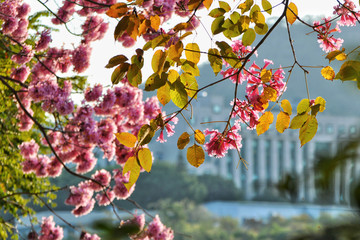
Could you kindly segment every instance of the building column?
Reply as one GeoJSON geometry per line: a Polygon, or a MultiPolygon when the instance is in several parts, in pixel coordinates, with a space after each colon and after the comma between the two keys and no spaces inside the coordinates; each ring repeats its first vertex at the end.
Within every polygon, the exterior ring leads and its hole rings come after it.
{"type": "Polygon", "coordinates": [[[248,163],[248,169],[246,173],[246,182],[245,193],[245,197],[247,200],[251,200],[254,195],[253,180],[253,170],[254,166],[253,155],[252,138],[247,138],[245,139],[246,143],[245,158],[248,163]]]}
{"type": "Polygon", "coordinates": [[[343,176],[343,180],[345,184],[344,185],[344,200],[347,205],[350,205],[350,201],[351,185],[349,180],[351,175],[352,166],[352,162],[351,159],[348,159],[345,164],[344,172],[343,176]]]}
{"type": "Polygon", "coordinates": [[[219,172],[220,176],[221,176],[226,179],[227,179],[227,166],[228,156],[226,156],[226,157],[218,159],[220,162],[219,166],[220,166],[219,172]]]}
{"type": "Polygon", "coordinates": [[[335,169],[334,174],[334,202],[335,204],[339,204],[340,203],[341,187],[341,168],[339,167],[335,169]]]}
{"type": "Polygon", "coordinates": [[[232,163],[233,179],[233,181],[236,187],[240,189],[242,187],[241,184],[241,178],[240,173],[242,165],[241,165],[242,163],[238,156],[237,152],[236,154],[236,157],[231,157],[233,158],[232,161],[233,165],[232,163]]]}
{"type": "Polygon", "coordinates": [[[271,166],[267,166],[271,168],[271,182],[274,187],[278,182],[279,180],[279,160],[278,149],[278,145],[276,140],[271,140],[271,157],[272,161],[271,166]]]}
{"type": "Polygon", "coordinates": [[[295,152],[296,160],[295,158],[296,163],[295,167],[296,179],[297,183],[298,201],[303,201],[305,197],[304,190],[304,182],[305,180],[302,173],[303,173],[304,169],[303,164],[303,152],[301,148],[300,149],[300,144],[297,140],[295,148],[296,154],[295,152]]]}
{"type": "Polygon", "coordinates": [[[315,147],[315,143],[312,141],[311,141],[307,143],[308,145],[308,150],[307,163],[308,167],[306,171],[307,171],[307,187],[308,185],[307,193],[308,199],[305,199],[309,201],[309,202],[313,202],[315,199],[316,195],[315,186],[314,169],[315,147]]]}
{"type": "Polygon", "coordinates": [[[284,149],[283,150],[283,154],[284,154],[283,159],[284,161],[283,160],[284,167],[283,165],[284,172],[282,176],[283,178],[285,174],[291,174],[291,158],[290,145],[290,141],[287,137],[283,142],[284,149]]]}
{"type": "Polygon", "coordinates": [[[258,153],[258,158],[259,156],[258,163],[258,169],[259,167],[258,175],[259,193],[257,194],[262,194],[264,191],[266,187],[266,167],[269,167],[267,166],[266,165],[266,161],[265,157],[266,153],[265,148],[265,141],[263,138],[259,138],[259,144],[257,149],[258,153]]]}

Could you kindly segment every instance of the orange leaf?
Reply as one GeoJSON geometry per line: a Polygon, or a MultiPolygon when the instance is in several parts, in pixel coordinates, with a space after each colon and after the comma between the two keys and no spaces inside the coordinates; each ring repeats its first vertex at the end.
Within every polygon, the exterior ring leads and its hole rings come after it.
{"type": "Polygon", "coordinates": [[[288,22],[292,25],[296,20],[297,19],[298,11],[297,6],[292,2],[288,5],[288,9],[286,11],[286,18],[288,22]]]}
{"type": "Polygon", "coordinates": [[[256,127],[257,134],[260,135],[264,133],[268,130],[271,123],[273,122],[274,118],[273,114],[270,112],[266,112],[259,118],[259,122],[257,126],[256,127]]]}
{"type": "Polygon", "coordinates": [[[112,5],[106,13],[109,17],[116,18],[118,18],[122,16],[127,13],[128,9],[127,4],[123,3],[119,2],[121,3],[117,3],[113,5],[112,5]]]}
{"type": "Polygon", "coordinates": [[[151,16],[150,19],[151,23],[151,27],[156,31],[159,29],[160,23],[160,17],[157,15],[153,15],[155,16],[151,16]]]}

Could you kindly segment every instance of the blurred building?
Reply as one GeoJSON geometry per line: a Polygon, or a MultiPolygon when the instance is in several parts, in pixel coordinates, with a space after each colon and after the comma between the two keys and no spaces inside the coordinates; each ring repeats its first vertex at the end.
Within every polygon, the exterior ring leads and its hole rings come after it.
{"type": "MultiPolygon", "coordinates": [[[[237,151],[232,150],[223,158],[213,158],[206,156],[205,162],[197,169],[188,164],[188,170],[196,174],[209,174],[218,175],[233,180],[236,186],[243,191],[245,199],[250,200],[262,197],[279,196],[278,189],[279,182],[283,181],[286,175],[290,176],[295,184],[293,200],[300,202],[316,202],[320,196],[320,192],[316,190],[316,173],[314,169],[315,161],[320,157],[332,157],[349,142],[356,139],[360,131],[360,119],[356,117],[330,116],[324,112],[317,115],[319,126],[316,136],[301,148],[299,138],[299,130],[286,129],[281,135],[275,128],[276,116],[274,123],[268,131],[260,136],[257,136],[256,131],[247,130],[245,124],[242,128],[242,141],[241,156],[248,162],[248,169],[240,162],[237,151]]],[[[189,121],[194,129],[222,129],[225,125],[225,121],[231,110],[229,103],[221,96],[213,96],[209,99],[205,91],[192,106],[194,110],[193,116],[189,121]]],[[[355,180],[359,180],[360,172],[360,160],[354,157],[344,165],[337,169],[332,179],[328,199],[328,203],[349,203],[349,194],[355,180]]],[[[174,161],[178,159],[186,159],[186,149],[178,150],[176,146],[177,137],[184,131],[191,133],[192,131],[185,121],[180,120],[176,129],[178,134],[168,139],[168,143],[164,145],[158,143],[151,146],[157,160],[174,161]]],[[[291,105],[297,106],[298,100],[291,105]]],[[[274,116],[278,115],[274,111],[274,116]]],[[[191,114],[189,109],[188,116],[191,114]]]]}

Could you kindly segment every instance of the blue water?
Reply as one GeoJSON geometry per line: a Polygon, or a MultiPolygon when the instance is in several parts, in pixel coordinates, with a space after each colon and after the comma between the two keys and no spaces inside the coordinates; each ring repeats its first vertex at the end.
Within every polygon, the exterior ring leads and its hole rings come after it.
{"type": "Polygon", "coordinates": [[[203,204],[206,209],[210,211],[214,215],[222,217],[227,216],[237,219],[241,223],[245,219],[252,218],[265,220],[274,215],[279,215],[286,218],[290,218],[302,214],[306,214],[314,218],[318,218],[321,213],[326,213],[335,216],[343,214],[358,214],[358,212],[352,208],[341,206],[325,206],[321,205],[301,204],[297,204],[265,202],[232,202],[216,201],[203,204]]]}

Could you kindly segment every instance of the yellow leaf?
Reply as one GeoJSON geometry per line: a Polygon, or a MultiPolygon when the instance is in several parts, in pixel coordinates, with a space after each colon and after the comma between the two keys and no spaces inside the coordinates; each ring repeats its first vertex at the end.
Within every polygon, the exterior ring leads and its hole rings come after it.
{"type": "Polygon", "coordinates": [[[327,54],[326,59],[329,59],[329,63],[335,59],[340,60],[338,61],[342,61],[346,59],[347,57],[345,53],[344,54],[345,49],[344,48],[341,50],[335,50],[327,54]]]}
{"type": "Polygon", "coordinates": [[[338,54],[336,57],[336,58],[338,61],[342,61],[347,59],[347,55],[346,54],[342,52],[343,53],[338,54]]]}
{"type": "Polygon", "coordinates": [[[299,136],[300,141],[302,146],[311,140],[315,135],[317,131],[318,125],[318,123],[316,117],[311,115],[305,123],[300,129],[299,136]]]}
{"type": "Polygon", "coordinates": [[[310,109],[310,104],[309,99],[302,99],[298,105],[297,108],[297,113],[298,115],[303,114],[309,111],[310,109]]]}
{"type": "Polygon", "coordinates": [[[266,87],[263,92],[264,97],[266,100],[275,102],[277,98],[277,92],[274,88],[270,87],[266,87]]]}
{"type": "Polygon", "coordinates": [[[259,122],[257,126],[256,127],[257,134],[260,135],[264,133],[268,130],[271,123],[273,122],[274,118],[273,114],[270,112],[266,112],[259,118],[259,122]]]}
{"type": "Polygon", "coordinates": [[[143,148],[139,150],[137,155],[141,166],[142,166],[145,171],[150,172],[151,170],[152,164],[153,162],[152,155],[151,151],[147,148],[143,148]]]}
{"type": "Polygon", "coordinates": [[[288,114],[290,116],[292,113],[292,108],[290,102],[286,99],[285,99],[281,101],[281,107],[283,108],[284,112],[288,114]]]}
{"type": "Polygon", "coordinates": [[[333,80],[335,77],[335,73],[332,67],[331,66],[327,66],[325,67],[321,70],[321,72],[322,76],[326,79],[329,80],[333,80]]]}
{"type": "Polygon", "coordinates": [[[198,142],[200,144],[204,144],[205,140],[205,136],[200,130],[196,129],[195,132],[195,138],[196,142],[198,142]]]}
{"type": "Polygon", "coordinates": [[[319,111],[322,112],[325,110],[326,101],[321,97],[320,96],[316,98],[314,103],[315,105],[319,104],[320,106],[319,111]]]}
{"type": "Polygon", "coordinates": [[[191,0],[189,1],[187,6],[190,11],[194,10],[195,9],[200,5],[201,1],[202,0],[191,0]]]}
{"type": "Polygon", "coordinates": [[[139,36],[145,33],[146,33],[147,29],[151,26],[151,24],[150,20],[146,19],[142,21],[139,27],[138,34],[139,36]]]}
{"type": "Polygon", "coordinates": [[[288,9],[286,11],[286,18],[288,22],[292,25],[295,22],[297,18],[298,12],[297,6],[292,2],[288,5],[288,9]]]}
{"type": "Polygon", "coordinates": [[[130,37],[134,39],[135,40],[137,40],[138,35],[139,31],[140,22],[138,18],[132,15],[131,15],[129,19],[128,25],[126,31],[130,37]]]}
{"type": "Polygon", "coordinates": [[[134,147],[137,140],[136,136],[135,136],[132,134],[127,132],[124,132],[120,133],[115,133],[116,136],[119,142],[124,145],[131,148],[134,147]]]}
{"type": "Polygon", "coordinates": [[[288,114],[284,112],[280,112],[277,117],[276,126],[276,128],[279,133],[283,133],[285,129],[287,129],[289,127],[290,121],[290,116],[288,114]]]}
{"type": "Polygon", "coordinates": [[[269,82],[270,81],[272,76],[272,72],[270,70],[264,69],[261,71],[261,81],[265,83],[269,82]]]}
{"type": "Polygon", "coordinates": [[[300,115],[296,115],[291,121],[290,128],[293,129],[298,129],[302,127],[308,118],[309,116],[309,114],[304,114],[300,115]]]}
{"type": "Polygon", "coordinates": [[[172,69],[170,70],[169,71],[168,79],[170,83],[174,83],[176,80],[180,78],[180,77],[177,71],[172,69]]]}
{"type": "Polygon", "coordinates": [[[183,50],[183,45],[181,41],[178,41],[175,45],[171,45],[168,50],[168,55],[170,59],[179,63],[180,63],[180,58],[182,54],[183,50]]]}
{"type": "Polygon", "coordinates": [[[162,50],[157,50],[153,56],[152,59],[151,65],[154,72],[155,73],[161,73],[163,69],[167,54],[167,52],[163,52],[162,50]]]}
{"type": "Polygon", "coordinates": [[[199,62],[200,58],[200,49],[198,45],[199,44],[194,43],[190,43],[186,45],[185,55],[187,60],[192,62],[196,64],[199,62]]]}
{"type": "Polygon", "coordinates": [[[170,102],[171,99],[170,94],[170,87],[169,83],[166,83],[164,86],[160,87],[157,91],[157,97],[160,103],[165,106],[168,102],[170,102]]]}
{"type": "Polygon", "coordinates": [[[178,149],[184,149],[186,146],[190,141],[190,136],[187,132],[183,132],[185,133],[182,133],[180,137],[178,138],[177,145],[178,149]]]}
{"type": "Polygon", "coordinates": [[[160,23],[160,17],[157,15],[153,15],[155,16],[151,16],[150,19],[151,23],[151,27],[156,31],[159,29],[160,23]]]}
{"type": "Polygon", "coordinates": [[[200,145],[194,144],[194,145],[188,148],[187,153],[187,159],[189,163],[193,166],[197,168],[198,167],[203,163],[205,159],[205,155],[204,151],[200,145]]]}
{"type": "Polygon", "coordinates": [[[203,3],[204,6],[209,10],[210,7],[213,1],[214,0],[204,0],[203,3]]]}
{"type": "Polygon", "coordinates": [[[124,166],[122,174],[124,175],[128,172],[130,172],[129,182],[124,184],[128,191],[129,191],[131,187],[135,184],[140,174],[140,167],[138,163],[136,158],[133,156],[131,157],[129,157],[124,166]]]}
{"type": "Polygon", "coordinates": [[[176,32],[187,29],[189,26],[192,26],[188,23],[180,23],[178,24],[172,29],[176,32]]]}
{"type": "Polygon", "coordinates": [[[106,13],[109,17],[116,18],[118,18],[122,16],[128,12],[127,4],[123,3],[119,2],[121,3],[117,3],[111,6],[106,13]]]}

